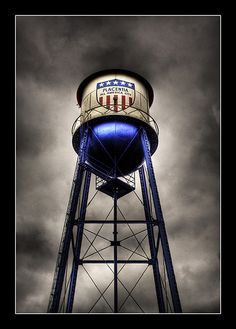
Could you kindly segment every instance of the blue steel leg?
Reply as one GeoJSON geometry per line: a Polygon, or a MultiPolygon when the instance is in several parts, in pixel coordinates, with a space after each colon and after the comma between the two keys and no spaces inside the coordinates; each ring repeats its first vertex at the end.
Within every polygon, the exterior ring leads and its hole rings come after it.
{"type": "MultiPolygon", "coordinates": [[[[153,228],[153,224],[151,223],[147,223],[147,227],[149,243],[152,262],[153,271],[156,294],[159,310],[160,313],[164,313],[166,312],[165,307],[165,305],[163,297],[163,293],[161,283],[161,278],[159,270],[158,261],[156,255],[155,242],[153,228]]],[[[151,220],[150,204],[149,204],[147,188],[144,170],[143,165],[139,170],[140,180],[142,192],[144,206],[145,216],[147,221],[150,222],[151,220]]]]}
{"type": "Polygon", "coordinates": [[[64,227],[58,255],[52,290],[49,303],[48,310],[49,313],[57,313],[59,308],[60,299],[64,278],[66,265],[69,251],[70,243],[72,236],[72,232],[77,205],[78,198],[80,193],[82,180],[84,172],[84,170],[81,165],[77,162],[75,178],[73,180],[70,199],[69,203],[64,227]]]}
{"type": "Polygon", "coordinates": [[[118,235],[117,228],[117,193],[115,190],[114,195],[114,233],[113,231],[114,239],[114,313],[118,313],[118,274],[117,255],[117,233],[118,235]]]}
{"type": "Polygon", "coordinates": [[[77,232],[75,248],[74,256],[71,274],[70,284],[68,296],[66,309],[66,313],[71,313],[73,308],[74,297],[76,285],[79,262],[83,234],[84,224],[86,213],[87,203],[88,199],[89,189],[91,177],[91,173],[87,171],[85,177],[84,187],[81,205],[79,217],[78,221],[79,221],[77,228],[77,232]]]}
{"type": "Polygon", "coordinates": [[[141,137],[144,154],[148,172],[152,195],[155,211],[158,222],[160,236],[163,252],[168,278],[172,299],[174,310],[177,313],[182,313],[182,309],[178,292],[176,280],[174,271],[170,252],[164,220],[161,207],[160,202],[159,196],[156,183],[154,171],[151,158],[151,154],[149,148],[149,143],[147,135],[145,130],[143,128],[141,137]]]}
{"type": "Polygon", "coordinates": [[[80,194],[81,188],[84,172],[83,163],[85,162],[85,158],[87,145],[88,134],[88,130],[84,129],[81,137],[80,152],[80,156],[77,161],[76,167],[73,179],[69,202],[67,209],[66,217],[59,249],[55,272],[53,282],[48,308],[48,313],[57,313],[59,309],[60,300],[63,283],[68,256],[71,238],[72,238],[72,233],[76,212],[78,200],[80,194]]]}

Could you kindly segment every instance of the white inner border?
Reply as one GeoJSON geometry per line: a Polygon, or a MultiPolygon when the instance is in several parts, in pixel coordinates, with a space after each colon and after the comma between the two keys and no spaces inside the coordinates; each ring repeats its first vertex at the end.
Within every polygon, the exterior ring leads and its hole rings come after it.
{"type": "MultiPolygon", "coordinates": [[[[222,314],[221,295],[221,270],[222,272],[221,263],[221,257],[222,251],[221,238],[221,165],[222,167],[221,158],[221,108],[221,64],[221,15],[15,15],[15,133],[16,131],[16,17],[76,17],[220,17],[220,59],[219,63],[220,69],[220,99],[219,103],[220,107],[220,209],[219,207],[220,213],[220,312],[218,313],[158,313],[100,313],[44,313],[32,312],[26,313],[16,312],[16,206],[15,209],[15,314],[32,314],[65,315],[77,315],[84,314],[93,315],[98,314],[111,315],[115,314],[116,315],[124,315],[128,314],[139,315],[151,314],[156,315],[170,315],[199,314],[203,315],[208,314],[217,315],[222,314]]],[[[16,178],[15,180],[15,201],[16,199],[16,178]]],[[[15,178],[16,176],[16,157],[15,159],[15,178]]],[[[16,144],[16,133],[15,135],[15,146],[16,144]]],[[[16,148],[15,153],[16,155],[16,148]]],[[[53,272],[52,277],[53,279],[53,272]]]]}

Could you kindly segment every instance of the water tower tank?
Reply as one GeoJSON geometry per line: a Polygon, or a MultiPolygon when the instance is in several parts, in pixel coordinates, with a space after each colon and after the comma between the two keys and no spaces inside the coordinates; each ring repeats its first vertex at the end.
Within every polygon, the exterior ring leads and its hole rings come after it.
{"type": "Polygon", "coordinates": [[[158,146],[158,129],[155,122],[149,113],[149,109],[153,101],[153,90],[151,86],[144,78],[137,74],[129,71],[115,69],[98,72],[87,77],[80,85],[77,92],[77,96],[78,104],[81,108],[81,114],[74,124],[72,129],[74,150],[79,154],[80,139],[86,126],[89,134],[87,149],[87,161],[90,165],[112,177],[117,177],[127,175],[135,171],[141,166],[144,161],[144,155],[140,136],[142,127],[146,130],[152,155],[158,146]]]}

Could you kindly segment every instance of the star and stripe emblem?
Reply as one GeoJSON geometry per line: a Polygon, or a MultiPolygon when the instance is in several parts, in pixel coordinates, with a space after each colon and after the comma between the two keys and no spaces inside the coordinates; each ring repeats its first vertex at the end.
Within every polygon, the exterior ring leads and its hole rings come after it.
{"type": "Polygon", "coordinates": [[[116,111],[125,109],[129,107],[134,103],[135,95],[135,84],[129,81],[118,79],[107,80],[98,82],[96,87],[96,91],[97,99],[98,103],[108,109],[116,111]]]}

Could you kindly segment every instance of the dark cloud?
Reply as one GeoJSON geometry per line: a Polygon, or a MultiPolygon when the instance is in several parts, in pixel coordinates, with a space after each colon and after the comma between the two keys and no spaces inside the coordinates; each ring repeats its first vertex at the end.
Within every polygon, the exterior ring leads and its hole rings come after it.
{"type": "MultiPolygon", "coordinates": [[[[27,259],[28,267],[32,269],[34,266],[36,270],[43,267],[48,266],[47,262],[50,261],[53,256],[52,252],[52,248],[50,239],[48,239],[47,234],[41,227],[41,229],[37,228],[38,225],[36,223],[34,229],[31,225],[27,231],[17,232],[16,237],[16,244],[17,256],[18,254],[17,261],[22,257],[27,256],[26,261],[27,259]],[[41,262],[43,258],[43,263],[41,262]]],[[[24,262],[24,266],[26,266],[26,262],[24,262]]],[[[19,262],[19,266],[22,264],[19,262]]]]}
{"type": "Polygon", "coordinates": [[[53,270],[52,263],[54,263],[55,255],[53,252],[53,245],[48,236],[47,231],[45,232],[39,224],[35,223],[35,225],[24,225],[23,231],[17,232],[16,237],[16,274],[17,272],[16,281],[17,288],[16,301],[16,312],[28,312],[29,307],[32,312],[45,312],[48,301],[48,293],[45,288],[50,289],[50,285],[46,283],[50,274],[50,269],[53,270]],[[42,286],[44,286],[45,291],[42,291],[42,286]],[[29,286],[31,292],[29,295],[29,286]]]}
{"type": "MultiPolygon", "coordinates": [[[[160,130],[160,143],[153,160],[179,289],[184,311],[196,313],[218,312],[220,299],[219,286],[219,134],[219,69],[220,44],[219,39],[219,17],[75,17],[17,16],[16,21],[16,114],[17,156],[16,169],[17,215],[16,219],[17,243],[17,312],[46,312],[63,223],[67,205],[76,157],[71,144],[71,125],[78,115],[75,96],[78,85],[87,75],[108,68],[122,68],[137,72],[149,80],[153,87],[155,95],[151,113],[158,123],[160,130]]],[[[150,270],[141,283],[147,287],[144,294],[142,286],[134,292],[146,311],[155,312],[150,270]]],[[[99,193],[88,210],[88,218],[105,218],[112,200],[99,193]]],[[[119,201],[120,207],[127,218],[141,218],[143,213],[134,194],[119,201]]],[[[87,275],[81,272],[81,301],[75,307],[85,312],[93,293],[87,275]],[[85,288],[91,289],[88,294],[85,288]]],[[[90,271],[103,286],[103,278],[109,277],[108,272],[99,272],[97,268],[90,271]]],[[[138,312],[137,305],[129,299],[123,309],[127,312],[138,312]]],[[[97,305],[96,312],[108,310],[104,301],[97,305]]],[[[138,179],[136,179],[137,193],[141,194],[138,179]]],[[[124,228],[119,234],[128,234],[129,228],[124,228]]],[[[136,243],[128,241],[126,246],[131,247],[136,243]]],[[[107,299],[111,298],[111,292],[107,291],[107,299]]],[[[130,277],[132,287],[134,272],[130,277]]],[[[125,271],[122,277],[129,279],[125,271]]],[[[121,298],[126,298],[123,290],[121,298]]]]}

